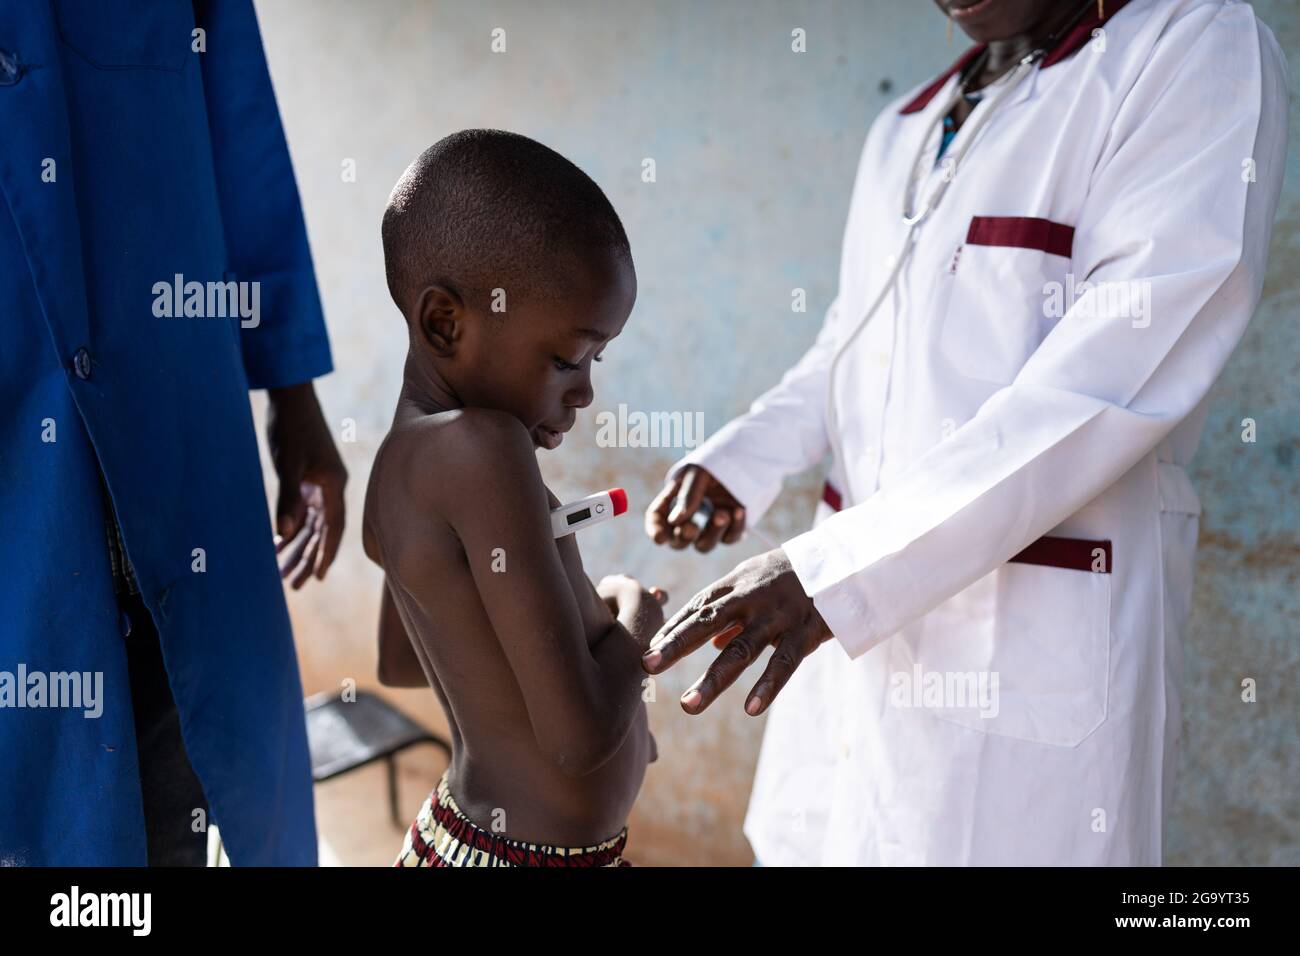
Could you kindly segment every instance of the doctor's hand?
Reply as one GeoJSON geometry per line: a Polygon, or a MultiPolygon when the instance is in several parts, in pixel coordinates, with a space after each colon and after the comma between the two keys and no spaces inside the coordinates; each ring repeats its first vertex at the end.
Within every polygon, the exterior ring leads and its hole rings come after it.
{"type": "Polygon", "coordinates": [[[645,531],[655,544],[666,543],[675,550],[681,550],[693,544],[698,551],[709,552],[719,541],[728,545],[740,540],[744,529],[745,513],[743,506],[708,470],[696,465],[689,465],[674,475],[650,504],[645,515],[645,531]],[[703,531],[691,520],[706,497],[712,502],[714,509],[711,519],[703,531]]]}
{"type": "Polygon", "coordinates": [[[267,435],[271,458],[280,483],[276,512],[276,553],[289,551],[279,570],[283,579],[296,572],[290,584],[296,591],[313,575],[322,580],[338,551],[345,522],[344,489],[348,477],[319,405],[311,382],[268,390],[269,401],[267,435]]]}
{"type": "Polygon", "coordinates": [[[775,549],[746,560],[727,575],[700,592],[658,631],[641,663],[649,674],[659,674],[710,640],[722,649],[703,675],[681,698],[682,709],[693,715],[701,713],[751,665],[755,663],[766,646],[773,645],[774,651],[746,700],[745,711],[753,717],[764,712],[803,660],[833,635],[799,582],[783,549],[775,549]]]}

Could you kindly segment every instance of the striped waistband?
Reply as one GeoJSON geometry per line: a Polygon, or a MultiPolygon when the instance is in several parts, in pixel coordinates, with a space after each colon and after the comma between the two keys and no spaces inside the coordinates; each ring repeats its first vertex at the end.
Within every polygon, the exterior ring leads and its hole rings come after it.
{"type": "Polygon", "coordinates": [[[572,848],[512,840],[481,828],[462,813],[449,791],[448,774],[444,773],[435,790],[425,802],[407,835],[402,851],[394,866],[464,867],[481,866],[536,867],[610,867],[631,866],[620,857],[627,840],[626,826],[615,836],[595,846],[572,848]]]}

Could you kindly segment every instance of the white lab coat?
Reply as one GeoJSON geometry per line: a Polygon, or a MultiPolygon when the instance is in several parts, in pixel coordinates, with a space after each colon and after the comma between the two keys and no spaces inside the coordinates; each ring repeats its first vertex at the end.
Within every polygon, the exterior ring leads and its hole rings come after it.
{"type": "MultiPolygon", "coordinates": [[[[1200,441],[1208,393],[1258,305],[1288,134],[1286,63],[1274,38],[1247,4],[1217,0],[1110,0],[1102,34],[1075,36],[1014,89],[986,125],[918,239],[894,292],[839,362],[834,395],[842,460],[833,460],[828,481],[842,494],[846,468],[858,500],[819,505],[813,529],[783,544],[797,575],[837,638],[806,659],[771,709],[744,828],[763,864],[1159,864],[1178,741],[1181,640],[1189,610],[1200,504],[1184,470],[1200,441]],[[1095,560],[1086,569],[1008,561],[1043,538],[1077,539],[1095,560]],[[997,701],[916,695],[911,687],[979,675],[997,682],[997,701]],[[1046,287],[1093,282],[1142,284],[1095,288],[1053,315],[1046,287]],[[1028,227],[1000,216],[1049,220],[1028,227]]],[[[759,520],[788,476],[813,466],[829,451],[825,410],[829,357],[883,285],[903,231],[899,200],[921,139],[956,87],[951,75],[928,98],[914,90],[880,115],[865,140],[844,237],[838,294],[812,347],[776,386],[668,472],[695,461],[712,471],[759,520]]]]}

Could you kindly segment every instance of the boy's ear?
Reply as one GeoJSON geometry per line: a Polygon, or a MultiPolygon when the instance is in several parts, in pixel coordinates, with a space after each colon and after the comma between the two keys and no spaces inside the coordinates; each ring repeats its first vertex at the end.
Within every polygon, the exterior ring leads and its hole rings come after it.
{"type": "Polygon", "coordinates": [[[464,329],[466,309],[463,299],[455,290],[447,286],[436,284],[424,288],[417,299],[413,321],[421,339],[440,357],[449,357],[453,355],[464,329]]]}

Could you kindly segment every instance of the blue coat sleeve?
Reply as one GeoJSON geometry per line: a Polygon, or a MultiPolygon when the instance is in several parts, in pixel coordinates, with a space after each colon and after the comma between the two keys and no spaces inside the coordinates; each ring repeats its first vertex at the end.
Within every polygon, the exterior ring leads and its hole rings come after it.
{"type": "Polygon", "coordinates": [[[296,184],[251,0],[194,3],[197,25],[206,31],[206,52],[200,55],[217,187],[223,220],[230,278],[260,283],[259,324],[241,327],[241,350],[250,388],[268,388],[303,383],[332,370],[332,359],[296,184]]]}

